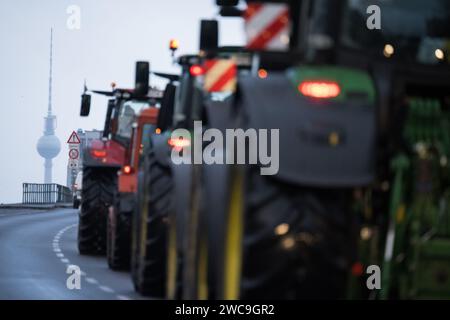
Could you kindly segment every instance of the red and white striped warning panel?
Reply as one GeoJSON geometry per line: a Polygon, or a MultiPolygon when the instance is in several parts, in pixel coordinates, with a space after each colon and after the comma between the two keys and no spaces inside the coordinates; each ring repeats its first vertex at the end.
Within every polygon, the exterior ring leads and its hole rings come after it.
{"type": "Polygon", "coordinates": [[[268,3],[250,2],[244,14],[245,24],[245,28],[247,39],[247,48],[254,50],[263,50],[284,51],[288,49],[289,45],[290,30],[291,28],[290,22],[289,5],[281,3],[268,3]]]}
{"type": "Polygon", "coordinates": [[[204,82],[204,87],[205,91],[210,92],[234,92],[236,88],[237,66],[234,60],[230,59],[213,59],[207,60],[204,64],[205,71],[204,82]]]}

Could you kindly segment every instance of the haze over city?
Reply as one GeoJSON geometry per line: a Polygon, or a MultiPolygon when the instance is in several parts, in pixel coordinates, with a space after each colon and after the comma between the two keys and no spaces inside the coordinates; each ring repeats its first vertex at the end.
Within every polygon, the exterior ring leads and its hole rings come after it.
{"type": "MultiPolygon", "coordinates": [[[[134,79],[134,64],[136,60],[148,60],[157,71],[173,72],[178,70],[171,61],[168,43],[171,38],[180,39],[180,53],[192,53],[198,49],[199,19],[214,17],[217,11],[212,0],[197,0],[194,7],[190,1],[168,0],[163,2],[154,0],[133,0],[131,6],[129,1],[118,0],[80,1],[57,1],[47,0],[36,2],[21,0],[2,1],[0,13],[0,38],[2,45],[0,64],[0,91],[2,98],[0,124],[1,168],[0,203],[16,203],[21,201],[23,182],[43,182],[44,161],[36,151],[36,143],[43,132],[44,118],[47,109],[50,29],[54,31],[53,84],[53,110],[57,117],[56,135],[61,140],[61,152],[53,161],[53,179],[55,183],[66,185],[67,147],[66,142],[71,132],[80,128],[87,130],[102,128],[106,106],[106,98],[93,96],[91,115],[85,119],[79,116],[80,96],[85,78],[90,89],[109,89],[110,82],[116,82],[119,87],[132,87],[134,79]],[[73,4],[81,9],[81,29],[70,30],[66,24],[70,14],[67,10],[73,4]]],[[[228,44],[242,44],[243,40],[240,23],[232,19],[222,23],[221,42],[228,44]]],[[[151,83],[163,86],[164,82],[153,78],[151,83]]]]}

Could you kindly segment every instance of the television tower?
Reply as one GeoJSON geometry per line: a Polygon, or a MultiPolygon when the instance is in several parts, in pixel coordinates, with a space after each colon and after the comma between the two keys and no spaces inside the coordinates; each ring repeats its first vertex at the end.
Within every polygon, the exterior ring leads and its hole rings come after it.
{"type": "Polygon", "coordinates": [[[37,150],[41,157],[45,158],[44,167],[44,183],[52,183],[52,159],[56,157],[60,153],[61,145],[59,139],[55,136],[56,120],[56,116],[52,114],[52,74],[53,52],[53,29],[51,29],[50,38],[50,60],[49,83],[48,110],[47,115],[44,119],[44,132],[42,137],[38,141],[37,146],[37,150]]]}

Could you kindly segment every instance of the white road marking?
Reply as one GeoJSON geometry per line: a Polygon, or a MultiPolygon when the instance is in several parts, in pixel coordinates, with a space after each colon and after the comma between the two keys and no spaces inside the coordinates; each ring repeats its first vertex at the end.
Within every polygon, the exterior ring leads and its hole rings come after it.
{"type": "Polygon", "coordinates": [[[114,293],[114,290],[106,286],[101,285],[100,284],[99,289],[105,292],[112,293],[114,293]]]}
{"type": "Polygon", "coordinates": [[[87,276],[85,280],[87,280],[85,281],[91,284],[98,284],[98,281],[96,279],[88,277],[87,276]]]}
{"type": "MultiPolygon", "coordinates": [[[[65,258],[60,247],[59,243],[62,236],[66,231],[77,226],[77,224],[73,224],[62,229],[54,236],[52,244],[53,250],[58,258],[60,258],[60,261],[65,264],[69,264],[69,259],[65,258]]],[[[105,285],[101,285],[97,279],[87,276],[86,272],[81,270],[81,276],[84,276],[86,281],[87,282],[98,287],[99,290],[103,291],[108,293],[115,294],[115,290],[105,285]]],[[[115,298],[119,300],[132,300],[132,298],[125,295],[116,295],[115,298]]]]}

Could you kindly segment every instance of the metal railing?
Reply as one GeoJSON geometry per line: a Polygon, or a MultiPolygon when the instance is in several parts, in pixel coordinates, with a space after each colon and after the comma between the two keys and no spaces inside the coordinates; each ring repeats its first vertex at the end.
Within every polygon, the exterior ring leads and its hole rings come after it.
{"type": "Polygon", "coordinates": [[[67,187],[57,184],[45,184],[27,183],[23,183],[23,193],[22,204],[42,204],[63,203],[67,203],[72,202],[73,198],[72,192],[67,187]]]}

